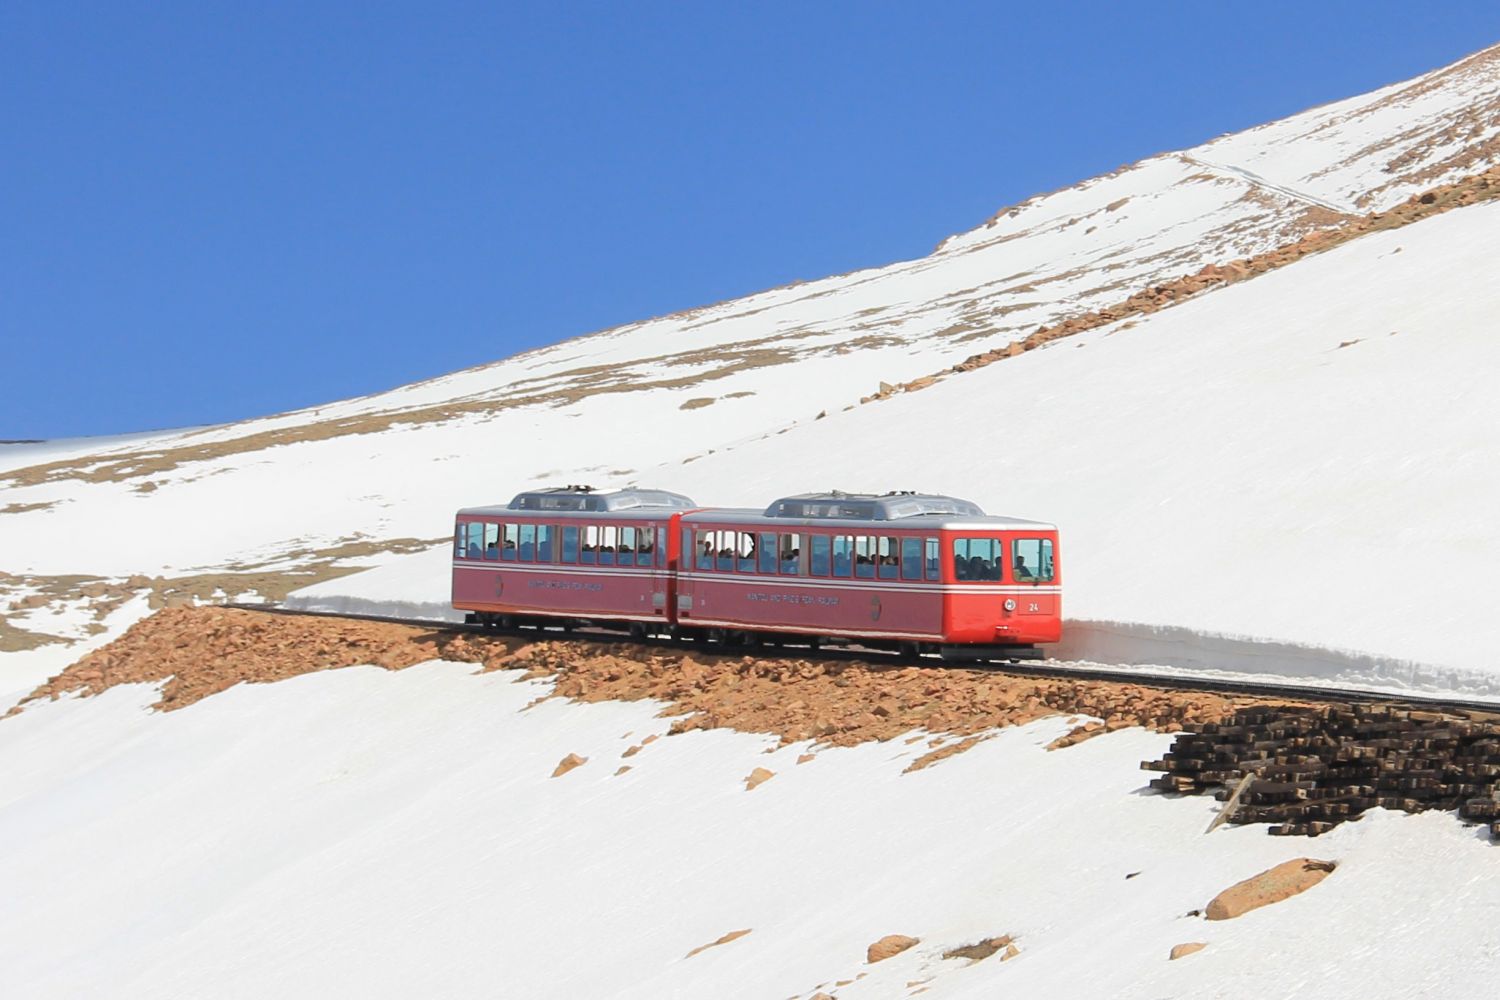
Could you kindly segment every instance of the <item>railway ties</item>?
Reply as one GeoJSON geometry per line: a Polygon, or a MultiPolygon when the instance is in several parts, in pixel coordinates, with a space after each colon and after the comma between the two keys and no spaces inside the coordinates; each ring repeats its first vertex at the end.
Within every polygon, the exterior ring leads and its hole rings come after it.
{"type": "Polygon", "coordinates": [[[1243,710],[1226,723],[1197,726],[1177,738],[1162,759],[1144,762],[1144,769],[1165,772],[1150,784],[1166,792],[1193,794],[1214,793],[1222,802],[1230,797],[1229,789],[1249,776],[1229,823],[1269,823],[1272,835],[1318,835],[1377,806],[1412,813],[1433,809],[1457,810],[1464,819],[1488,824],[1492,837],[1500,838],[1500,717],[1366,703],[1321,707],[1259,707],[1243,710]]]}

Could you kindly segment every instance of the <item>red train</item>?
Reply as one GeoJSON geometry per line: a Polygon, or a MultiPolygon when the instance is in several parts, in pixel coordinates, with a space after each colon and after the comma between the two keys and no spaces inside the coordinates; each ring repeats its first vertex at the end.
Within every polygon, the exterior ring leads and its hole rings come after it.
{"type": "Polygon", "coordinates": [[[1036,658],[1039,644],[1058,641],[1061,633],[1061,590],[1057,529],[1046,523],[986,515],[975,503],[950,497],[910,493],[859,495],[835,492],[784,497],[764,509],[699,508],[686,496],[657,490],[594,491],[586,486],[519,493],[509,505],[463,509],[456,516],[452,603],[469,621],[490,625],[589,625],[626,630],[637,636],[662,634],[734,645],[846,643],[968,660],[1036,658]]]}

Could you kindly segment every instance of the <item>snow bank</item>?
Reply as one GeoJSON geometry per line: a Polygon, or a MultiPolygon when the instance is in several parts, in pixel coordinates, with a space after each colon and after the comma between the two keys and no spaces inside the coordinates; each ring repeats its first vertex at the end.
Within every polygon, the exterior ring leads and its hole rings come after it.
{"type": "Polygon", "coordinates": [[[286,607],[302,610],[461,622],[464,614],[451,607],[451,546],[446,544],[427,550],[393,558],[384,564],[357,574],[357,578],[343,577],[303,588],[290,594],[284,603],[286,607]]]}

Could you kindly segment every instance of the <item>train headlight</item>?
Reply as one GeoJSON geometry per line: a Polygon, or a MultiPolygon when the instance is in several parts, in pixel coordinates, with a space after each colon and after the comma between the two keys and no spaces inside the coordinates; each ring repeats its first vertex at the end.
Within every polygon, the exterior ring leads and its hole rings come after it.
{"type": "Polygon", "coordinates": [[[1004,609],[1008,612],[1013,612],[1016,608],[1016,600],[1007,598],[1004,602],[1004,609]]]}

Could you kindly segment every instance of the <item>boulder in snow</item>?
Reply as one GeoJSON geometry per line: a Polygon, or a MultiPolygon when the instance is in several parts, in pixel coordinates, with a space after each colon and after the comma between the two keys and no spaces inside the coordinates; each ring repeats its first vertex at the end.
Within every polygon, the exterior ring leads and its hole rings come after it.
{"type": "Polygon", "coordinates": [[[1221,920],[1234,918],[1252,910],[1283,900],[1307,890],[1322,881],[1336,866],[1335,862],[1304,858],[1299,858],[1284,863],[1234,885],[1220,893],[1206,906],[1205,917],[1210,920],[1221,920]]]}

